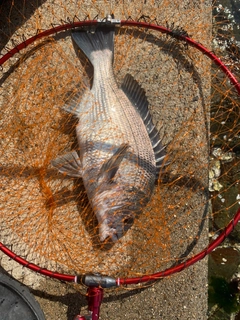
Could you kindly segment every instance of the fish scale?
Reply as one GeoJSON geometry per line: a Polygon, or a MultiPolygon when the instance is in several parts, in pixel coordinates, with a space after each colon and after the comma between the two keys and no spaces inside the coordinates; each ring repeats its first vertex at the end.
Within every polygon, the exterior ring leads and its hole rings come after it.
{"type": "MultiPolygon", "coordinates": [[[[112,145],[118,146],[123,143],[128,143],[133,148],[132,153],[135,154],[138,161],[138,169],[134,176],[136,178],[131,182],[134,184],[142,184],[144,180],[138,181],[143,175],[141,173],[141,168],[145,168],[146,164],[151,163],[153,168],[155,168],[155,159],[150,140],[142,120],[136,112],[136,111],[129,102],[123,92],[118,89],[116,84],[114,84],[116,90],[111,93],[113,86],[113,84],[109,85],[106,77],[100,68],[95,71],[102,74],[100,81],[101,85],[99,88],[93,86],[92,91],[94,91],[98,101],[101,101],[98,105],[100,108],[95,108],[95,112],[90,115],[94,117],[89,120],[89,123],[94,123],[95,120],[100,117],[99,121],[106,121],[110,126],[102,132],[93,127],[91,132],[87,138],[92,141],[96,141],[96,136],[99,141],[109,141],[109,134],[112,133],[112,139],[110,140],[112,145]],[[115,113],[112,112],[112,107],[115,103],[116,107],[115,113]],[[101,90],[101,87],[109,88],[109,90],[101,90]],[[102,109],[101,105],[104,105],[104,110],[102,109]],[[136,123],[132,124],[134,119],[136,123]],[[104,113],[105,119],[102,116],[104,113]],[[118,106],[116,103],[118,101],[118,106]]],[[[94,153],[94,146],[89,152],[89,163],[85,164],[88,166],[96,156],[94,153]]],[[[115,152],[112,150],[109,155],[110,156],[115,152]]],[[[155,170],[152,173],[155,180],[155,170]]],[[[133,169],[129,167],[129,172],[133,169]]],[[[80,137],[83,135],[79,132],[80,137]]],[[[145,178],[149,180],[149,177],[145,178]]],[[[81,119],[79,124],[82,122],[81,119]]],[[[120,166],[119,173],[121,168],[120,166]]],[[[134,164],[135,168],[136,164],[134,164]]]]}
{"type": "Polygon", "coordinates": [[[88,58],[94,67],[93,87],[85,92],[80,103],[74,100],[64,108],[74,114],[79,120],[76,129],[76,133],[79,145],[80,157],[76,151],[55,159],[52,163],[60,171],[74,177],[78,176],[82,178],[90,202],[99,224],[99,233],[101,242],[109,237],[113,242],[119,240],[132,225],[135,218],[141,211],[150,199],[158,171],[157,167],[162,166],[165,153],[158,136],[158,132],[154,126],[148,108],[148,103],[144,91],[130,75],[126,75],[122,87],[118,87],[113,71],[114,29],[97,28],[94,34],[83,31],[76,31],[71,35],[74,41],[88,58]]]}

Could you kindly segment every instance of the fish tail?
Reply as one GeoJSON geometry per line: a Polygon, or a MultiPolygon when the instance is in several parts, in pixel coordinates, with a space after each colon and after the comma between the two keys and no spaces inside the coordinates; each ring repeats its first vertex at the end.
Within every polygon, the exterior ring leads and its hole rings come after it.
{"type": "Polygon", "coordinates": [[[103,57],[110,57],[113,62],[114,50],[114,32],[115,32],[114,28],[108,27],[98,27],[94,33],[83,31],[76,31],[72,32],[72,38],[77,45],[83,52],[85,54],[92,64],[94,67],[95,61],[95,57],[94,52],[98,51],[99,52],[103,52],[102,58],[103,57]],[[110,56],[105,54],[106,50],[110,51],[111,55],[110,56]]]}

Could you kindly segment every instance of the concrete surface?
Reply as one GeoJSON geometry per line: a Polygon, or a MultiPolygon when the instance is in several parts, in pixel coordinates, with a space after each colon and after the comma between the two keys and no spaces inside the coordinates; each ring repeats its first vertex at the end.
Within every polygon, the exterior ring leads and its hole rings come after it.
{"type": "MultiPolygon", "coordinates": [[[[139,81],[146,91],[156,123],[163,127],[163,142],[169,144],[168,151],[171,162],[171,174],[185,174],[194,186],[197,180],[201,187],[181,189],[181,184],[175,184],[171,189],[168,184],[158,187],[148,210],[153,215],[158,215],[158,192],[161,192],[163,216],[172,232],[171,236],[159,233],[162,238],[147,239],[137,233],[137,226],[143,224],[146,214],[141,217],[127,238],[123,251],[118,251],[122,244],[117,245],[113,263],[113,251],[102,253],[97,258],[87,246],[78,261],[80,270],[109,272],[115,275],[121,274],[130,276],[139,273],[159,271],[175,263],[177,257],[196,254],[208,244],[208,224],[204,221],[207,214],[207,196],[202,190],[207,187],[208,177],[207,165],[208,157],[206,134],[207,116],[210,76],[209,71],[210,63],[193,49],[152,32],[150,36],[137,32],[132,37],[132,32],[120,31],[115,41],[115,72],[119,83],[128,71],[139,81]],[[162,243],[167,247],[165,257],[162,243]],[[89,265],[82,260],[89,258],[89,265]],[[185,244],[180,245],[184,239],[188,239],[185,244]],[[194,168],[193,176],[189,171],[194,168]],[[162,254],[162,266],[159,262],[162,254]],[[87,256],[93,254],[92,258],[87,256]]],[[[35,33],[36,28],[48,29],[52,24],[76,15],[83,20],[88,13],[92,19],[96,14],[103,16],[112,11],[117,18],[125,19],[129,16],[136,19],[143,15],[155,18],[163,25],[174,23],[186,29],[193,38],[209,47],[211,32],[211,14],[210,1],[163,1],[159,2],[151,1],[67,1],[41,1],[38,8],[20,1],[16,6],[19,10],[10,14],[6,6],[1,13],[11,17],[11,24],[3,20],[6,31],[1,44],[3,48],[9,36],[20,42],[22,33],[27,38],[35,33]]],[[[125,319],[134,320],[141,319],[182,320],[193,319],[202,320],[207,319],[207,257],[205,259],[180,273],[159,281],[150,287],[134,289],[124,288],[105,292],[105,298],[101,307],[101,319],[125,319]]],[[[1,266],[16,278],[29,286],[44,311],[47,320],[71,320],[78,312],[86,313],[85,288],[63,283],[42,277],[21,267],[1,254],[1,266]]],[[[1,241],[10,245],[20,254],[26,251],[26,235],[16,235],[9,231],[4,221],[9,209],[6,202],[1,217],[1,241]]],[[[72,49],[68,32],[53,39],[62,53],[70,56],[76,67],[75,73],[79,66],[72,49]]],[[[2,86],[2,105],[16,83],[7,80],[2,86]]],[[[61,82],[61,92],[64,92],[64,81],[71,76],[71,62],[66,62],[62,69],[66,71],[61,82]]],[[[39,261],[41,253],[36,252],[31,261],[39,261]]],[[[146,229],[151,228],[150,218],[146,223],[146,229]]],[[[29,234],[36,225],[29,225],[29,234]]],[[[55,268],[51,261],[46,266],[55,268]]],[[[30,192],[31,188],[35,188],[34,184],[28,186],[30,192]]],[[[2,164],[6,160],[2,153],[2,164]]],[[[71,84],[74,89],[74,77],[71,84]]],[[[59,258],[62,249],[60,244],[59,258]]],[[[72,273],[80,271],[72,269],[72,273]]],[[[54,65],[54,59],[50,61],[54,65]]],[[[34,241],[38,241],[38,235],[34,241]]]]}

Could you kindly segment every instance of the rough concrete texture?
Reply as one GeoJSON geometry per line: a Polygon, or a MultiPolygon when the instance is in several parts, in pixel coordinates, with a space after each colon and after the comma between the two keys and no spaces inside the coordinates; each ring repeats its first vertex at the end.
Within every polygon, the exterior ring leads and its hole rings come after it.
{"type": "MultiPolygon", "coordinates": [[[[91,246],[83,248],[76,267],[71,272],[101,271],[108,274],[130,276],[158,271],[173,265],[178,257],[195,254],[204,248],[208,242],[207,207],[207,196],[203,191],[207,186],[208,143],[206,133],[210,78],[209,73],[210,63],[194,49],[161,36],[156,32],[137,31],[133,34],[131,30],[119,31],[115,41],[115,53],[114,66],[117,79],[120,83],[127,72],[131,73],[139,82],[146,92],[154,119],[158,126],[162,128],[163,142],[169,144],[168,151],[172,174],[190,175],[189,181],[195,185],[197,180],[199,188],[182,188],[182,183],[157,187],[148,211],[154,215],[159,214],[158,205],[158,192],[160,192],[163,205],[160,210],[169,226],[166,230],[172,231],[172,235],[158,233],[153,228],[155,242],[151,239],[151,220],[146,213],[139,219],[130,233],[114,250],[99,254],[100,258],[95,256],[91,246]],[[139,234],[138,227],[144,224],[149,233],[139,234]],[[163,241],[167,249],[163,250],[163,241]],[[159,263],[162,254],[163,262],[159,263]],[[84,262],[87,257],[89,264],[84,262]]],[[[2,27],[6,29],[1,41],[2,48],[10,38],[20,42],[22,33],[27,38],[35,34],[36,29],[48,29],[53,24],[76,16],[83,20],[88,14],[92,18],[96,16],[103,17],[112,12],[120,19],[127,19],[130,15],[134,20],[143,15],[148,16],[164,25],[173,23],[182,27],[198,41],[209,47],[211,32],[211,1],[73,1],[39,1],[39,7],[35,4],[29,5],[24,1],[15,5],[19,14],[9,13],[7,6],[1,12],[11,19],[11,25],[6,18],[2,27]]],[[[101,308],[101,319],[157,319],[168,320],[207,319],[207,258],[176,275],[162,279],[151,286],[141,287],[134,290],[123,288],[104,292],[105,296],[101,308]]],[[[85,296],[85,288],[63,283],[37,275],[20,266],[1,254],[1,266],[16,278],[29,286],[44,311],[47,320],[71,320],[79,312],[86,313],[87,307],[85,296]]],[[[72,48],[70,33],[54,37],[54,42],[64,55],[71,58],[71,63],[64,64],[64,56],[61,67],[66,71],[59,85],[63,91],[66,79],[72,77],[71,90],[78,81],[74,77],[80,65],[72,48]]],[[[36,223],[20,235],[10,231],[4,221],[9,208],[4,204],[1,219],[1,241],[6,244],[13,244],[13,249],[20,255],[26,253],[26,232],[32,233],[31,228],[36,228],[36,223]]],[[[11,79],[2,84],[1,102],[3,105],[7,95],[15,91],[11,87],[11,79]]],[[[34,255],[26,257],[32,262],[42,262],[37,251],[34,255]]],[[[73,232],[79,232],[72,224],[66,222],[66,228],[73,228],[73,232]]],[[[55,264],[44,262],[44,266],[54,269],[55,264]]],[[[33,183],[22,196],[35,188],[33,183]]],[[[64,246],[58,247],[60,260],[64,246]]],[[[2,163],[6,162],[6,155],[1,154],[2,163]]],[[[5,198],[8,191],[11,184],[5,188],[5,198]]],[[[54,65],[54,55],[49,63],[54,65]]],[[[67,270],[65,265],[58,271],[67,270]]],[[[12,185],[19,186],[15,180],[12,185]]],[[[60,239],[64,242],[64,238],[59,234],[60,239]]],[[[16,85],[13,78],[12,86],[16,85]]],[[[56,97],[55,105],[59,102],[56,97]]]]}

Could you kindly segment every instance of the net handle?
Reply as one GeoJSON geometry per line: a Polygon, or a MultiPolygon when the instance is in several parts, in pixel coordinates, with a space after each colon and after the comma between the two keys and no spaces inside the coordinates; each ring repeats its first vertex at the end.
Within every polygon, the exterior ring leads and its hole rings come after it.
{"type": "MultiPolygon", "coordinates": [[[[116,286],[121,285],[136,284],[155,280],[172,275],[183,270],[204,258],[207,255],[220,245],[232,231],[239,221],[240,219],[240,207],[235,216],[225,228],[223,232],[202,251],[184,262],[160,272],[140,277],[128,278],[120,278],[116,279],[116,286]]],[[[240,96],[240,84],[232,73],[219,58],[201,44],[186,36],[180,34],[174,35],[173,30],[169,29],[165,27],[145,22],[125,20],[118,20],[115,25],[134,27],[141,27],[147,29],[155,30],[169,35],[181,40],[194,47],[210,58],[216,65],[218,65],[227,76],[236,89],[240,96]]],[[[102,24],[110,25],[109,21],[87,20],[85,21],[79,21],[56,26],[54,26],[50,29],[36,33],[37,34],[17,45],[0,58],[0,67],[8,60],[16,54],[27,47],[35,41],[53,34],[75,28],[95,26],[102,24]]],[[[29,262],[16,254],[0,242],[0,250],[12,259],[27,268],[42,275],[68,282],[78,282],[83,276],[77,276],[55,272],[42,268],[35,264],[29,262]]],[[[111,26],[113,23],[110,22],[111,26]]]]}

